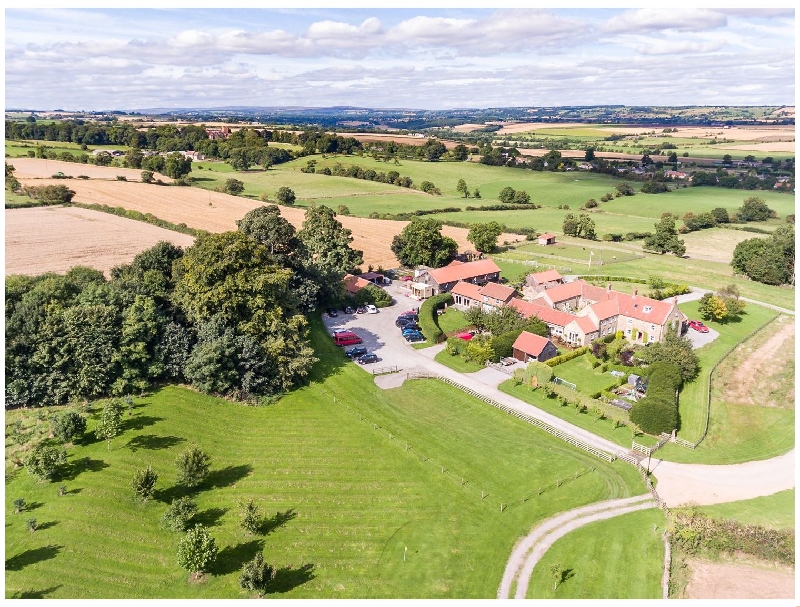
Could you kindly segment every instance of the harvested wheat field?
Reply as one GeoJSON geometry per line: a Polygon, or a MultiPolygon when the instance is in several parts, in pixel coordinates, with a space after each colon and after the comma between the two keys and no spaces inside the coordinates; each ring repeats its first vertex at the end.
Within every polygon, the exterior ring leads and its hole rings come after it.
{"type": "MultiPolygon", "coordinates": [[[[60,172],[67,176],[76,177],[83,174],[93,179],[105,179],[116,180],[116,176],[125,176],[128,181],[140,181],[142,170],[136,169],[98,166],[90,164],[31,158],[14,158],[9,161],[15,168],[15,175],[18,179],[29,178],[49,178],[56,173],[60,172]]],[[[58,183],[68,185],[72,190],[75,179],[67,181],[58,181],[58,183]]],[[[158,174],[157,177],[166,183],[173,182],[171,178],[158,174]]]]}
{"type": "MultiPolygon", "coordinates": [[[[69,187],[76,192],[74,202],[103,204],[152,214],[157,217],[175,224],[183,223],[194,228],[215,232],[235,230],[237,221],[249,211],[264,204],[259,201],[191,187],[171,187],[120,181],[72,180],[69,187]]],[[[398,263],[390,248],[392,238],[400,232],[407,222],[338,216],[342,224],[353,232],[353,247],[364,252],[364,264],[389,268],[397,267],[398,263]]],[[[461,250],[470,250],[474,247],[466,239],[468,229],[445,226],[441,232],[457,241],[461,250]]],[[[282,206],[280,211],[287,220],[299,229],[304,219],[305,209],[282,206]]],[[[61,180],[22,180],[27,184],[45,185],[59,183],[61,180]]],[[[525,237],[513,234],[502,234],[498,240],[518,241],[525,237]]]]}
{"type": "Polygon", "coordinates": [[[6,275],[16,274],[35,275],[47,272],[64,273],[76,264],[97,268],[109,277],[111,268],[131,261],[135,255],[163,240],[167,240],[181,247],[187,247],[193,243],[193,237],[140,222],[105,213],[78,208],[64,207],[41,207],[5,210],[6,233],[6,247],[5,251],[6,275]]]}
{"type": "Polygon", "coordinates": [[[692,577],[686,588],[684,598],[695,599],[787,599],[794,598],[794,572],[792,568],[783,566],[777,567],[766,564],[762,566],[718,563],[695,560],[690,560],[688,564],[692,577]]]}

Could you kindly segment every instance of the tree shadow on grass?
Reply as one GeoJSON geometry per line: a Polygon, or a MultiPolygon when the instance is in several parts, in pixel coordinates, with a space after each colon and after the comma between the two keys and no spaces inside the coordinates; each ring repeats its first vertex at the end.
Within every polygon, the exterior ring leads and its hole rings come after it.
{"type": "Polygon", "coordinates": [[[216,526],[221,518],[228,510],[223,508],[210,508],[212,509],[205,510],[194,515],[191,520],[192,524],[201,524],[205,527],[211,527],[216,526]]]}
{"type": "Polygon", "coordinates": [[[42,502],[33,502],[29,503],[26,503],[23,509],[22,508],[22,512],[32,511],[37,509],[44,505],[44,503],[42,502]]]}
{"type": "Polygon", "coordinates": [[[258,539],[232,546],[229,546],[219,551],[215,563],[213,573],[217,575],[224,575],[240,571],[245,563],[253,558],[257,553],[262,551],[264,546],[264,541],[258,539]]]}
{"type": "Polygon", "coordinates": [[[313,571],[315,565],[308,563],[294,570],[291,566],[284,567],[276,571],[275,577],[267,590],[268,593],[285,593],[315,578],[313,571]]]}
{"type": "Polygon", "coordinates": [[[49,521],[41,524],[37,524],[36,530],[37,532],[51,528],[57,525],[59,521],[49,521]]]}
{"type": "Polygon", "coordinates": [[[172,447],[185,441],[186,439],[174,436],[158,436],[151,434],[146,434],[133,437],[128,442],[126,446],[134,452],[139,449],[156,450],[164,449],[172,447]]]}
{"type": "Polygon", "coordinates": [[[92,472],[99,472],[110,466],[102,460],[94,459],[87,457],[82,458],[78,458],[62,466],[59,471],[58,476],[59,480],[73,480],[78,477],[81,473],[89,471],[92,472]]]}
{"type": "Polygon", "coordinates": [[[51,545],[43,547],[28,550],[6,560],[5,563],[5,569],[9,571],[20,571],[26,566],[43,561],[55,558],[63,548],[63,546],[51,545]]]}
{"type": "Polygon", "coordinates": [[[144,415],[127,419],[124,423],[124,430],[141,430],[158,422],[163,420],[165,418],[144,415]]]}
{"type": "Polygon", "coordinates": [[[292,508],[284,512],[277,512],[276,515],[263,521],[260,530],[265,536],[279,528],[291,520],[297,517],[297,513],[292,508]]]}
{"type": "Polygon", "coordinates": [[[173,500],[194,495],[198,492],[198,488],[196,487],[191,488],[184,485],[177,484],[167,489],[156,489],[154,493],[154,499],[167,504],[171,504],[173,500]]]}
{"type": "Polygon", "coordinates": [[[230,466],[217,470],[211,471],[201,485],[202,488],[220,488],[229,486],[244,478],[252,472],[252,466],[246,464],[237,466],[230,466]]]}
{"type": "Polygon", "coordinates": [[[60,583],[59,585],[39,590],[28,590],[19,592],[15,592],[8,598],[15,599],[44,599],[47,595],[51,594],[63,586],[60,583]]]}

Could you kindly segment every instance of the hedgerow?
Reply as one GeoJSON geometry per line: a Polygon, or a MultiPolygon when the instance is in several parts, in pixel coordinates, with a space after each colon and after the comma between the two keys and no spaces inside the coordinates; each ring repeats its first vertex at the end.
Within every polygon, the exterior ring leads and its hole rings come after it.
{"type": "Polygon", "coordinates": [[[589,351],[589,346],[582,346],[571,352],[566,353],[547,360],[545,364],[554,367],[558,365],[578,357],[584,354],[589,351]]]}
{"type": "Polygon", "coordinates": [[[437,310],[446,304],[449,305],[453,304],[453,297],[451,293],[442,293],[435,296],[428,298],[422,305],[419,312],[419,324],[423,334],[428,342],[434,344],[438,343],[444,332],[439,328],[437,310]]]}

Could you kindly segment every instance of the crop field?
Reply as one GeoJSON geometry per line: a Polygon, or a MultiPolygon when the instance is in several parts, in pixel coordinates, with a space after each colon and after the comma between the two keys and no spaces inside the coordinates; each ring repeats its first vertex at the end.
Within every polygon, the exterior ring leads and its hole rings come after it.
{"type": "MultiPolygon", "coordinates": [[[[564,510],[600,500],[643,493],[638,473],[627,464],[603,462],[444,384],[423,379],[386,392],[377,388],[363,370],[347,363],[314,320],[314,346],[322,361],[315,366],[311,383],[268,407],[248,407],[200,395],[180,387],[166,387],[136,400],[132,414],[124,417],[124,431],[109,446],[90,437],[70,447],[64,475],[53,483],[37,483],[22,469],[14,470],[13,461],[23,453],[7,441],[6,530],[6,597],[100,598],[245,598],[237,583],[241,565],[259,551],[279,570],[267,597],[276,598],[493,598],[513,543],[537,521],[564,510]],[[160,529],[158,523],[168,500],[186,492],[174,484],[174,458],[193,440],[211,455],[211,474],[194,496],[200,510],[196,519],[208,527],[220,550],[216,565],[203,583],[190,583],[175,558],[178,535],[160,529]],[[247,536],[238,525],[237,501],[252,498],[268,521],[265,535],[247,536]],[[129,485],[134,470],[151,464],[159,475],[155,498],[144,504],[134,500],[129,485]],[[21,496],[30,504],[30,511],[14,515],[12,501],[21,496]],[[34,534],[26,530],[24,521],[32,515],[40,526],[34,534]],[[64,483],[68,493],[58,497],[57,485],[64,483]]],[[[23,418],[26,429],[48,431],[32,410],[9,411],[7,424],[23,418]]],[[[100,415],[96,406],[89,423],[90,433],[100,415]]]]}
{"type": "MultiPolygon", "coordinates": [[[[739,351],[750,348],[746,361],[727,372],[724,365],[736,363],[736,351],[723,362],[714,374],[708,435],[694,451],[669,444],[659,451],[659,457],[672,461],[714,464],[725,464],[769,458],[785,453],[794,446],[794,413],[793,398],[779,397],[771,404],[763,393],[755,396],[756,402],[744,402],[740,399],[725,397],[724,392],[734,385],[748,392],[753,386],[756,359],[753,354],[785,320],[779,320],[771,323],[739,347],[739,351]]],[[[708,389],[708,373],[712,367],[726,352],[759,327],[777,315],[774,311],[748,303],[740,321],[722,324],[706,320],[709,327],[720,332],[720,336],[714,341],[696,351],[701,365],[700,377],[683,387],[679,402],[680,426],[678,436],[691,441],[699,440],[703,430],[708,389]]],[[[768,363],[778,374],[785,369],[787,373],[783,380],[784,389],[793,389],[793,348],[787,348],[786,359],[776,359],[768,363]]],[[[697,301],[679,305],[690,319],[699,318],[697,301]]],[[[784,328],[784,338],[789,335],[784,328]]]]}
{"type": "MultiPolygon", "coordinates": [[[[190,227],[216,232],[236,229],[236,221],[240,219],[249,211],[266,203],[249,198],[189,187],[166,187],[149,184],[92,179],[88,180],[69,180],[69,187],[76,191],[75,202],[102,204],[148,213],[174,224],[184,223],[190,227]]],[[[407,222],[341,216],[337,218],[353,232],[354,241],[351,246],[364,252],[364,266],[370,265],[396,268],[397,261],[390,248],[392,238],[401,231],[407,222]]],[[[466,239],[468,229],[449,227],[443,229],[444,234],[455,239],[462,250],[471,249],[472,245],[466,239]]],[[[281,214],[298,229],[303,224],[305,209],[282,206],[281,214]]],[[[23,181],[32,185],[46,185],[63,184],[62,180],[35,179],[23,181]]],[[[112,175],[121,170],[107,167],[91,167],[104,176],[112,175]]],[[[512,241],[523,238],[517,235],[503,234],[500,239],[512,241]]],[[[43,159],[30,161],[44,163],[43,159]]]]}
{"type": "MultiPolygon", "coordinates": [[[[123,176],[129,181],[140,181],[142,171],[138,169],[131,169],[116,167],[108,167],[79,163],[31,158],[17,158],[8,163],[15,167],[15,176],[19,179],[46,179],[59,172],[67,176],[77,177],[83,175],[87,176],[92,179],[116,180],[116,176],[123,176]]],[[[65,185],[74,190],[78,184],[77,179],[54,181],[46,185],[65,185]]],[[[157,176],[165,183],[172,182],[171,178],[161,175],[157,176]]],[[[42,185],[37,182],[33,182],[26,185],[42,185]]]]}
{"type": "Polygon", "coordinates": [[[18,274],[34,275],[46,272],[63,273],[75,265],[90,266],[102,270],[109,277],[111,268],[122,263],[129,263],[135,255],[163,240],[167,240],[179,246],[186,247],[193,243],[194,237],[144,223],[84,208],[46,207],[5,210],[5,275],[18,274]]]}
{"type": "Polygon", "coordinates": [[[662,510],[655,508],[626,514],[606,520],[594,522],[573,531],[555,542],[534,568],[526,599],[658,599],[662,598],[661,577],[663,572],[664,548],[662,537],[666,523],[662,510]],[[567,571],[566,580],[553,592],[554,579],[550,569],[556,563],[567,571]]]}

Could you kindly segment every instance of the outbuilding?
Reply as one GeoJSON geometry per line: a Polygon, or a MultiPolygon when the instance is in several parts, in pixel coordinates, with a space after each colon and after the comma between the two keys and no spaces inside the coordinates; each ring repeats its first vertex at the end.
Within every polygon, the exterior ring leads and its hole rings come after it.
{"type": "Polygon", "coordinates": [[[512,346],[514,358],[523,362],[535,361],[542,362],[557,356],[558,352],[556,346],[547,338],[525,331],[523,331],[512,346]]]}
{"type": "Polygon", "coordinates": [[[551,233],[545,233],[538,236],[538,245],[551,245],[556,244],[556,236],[551,233]]]}

